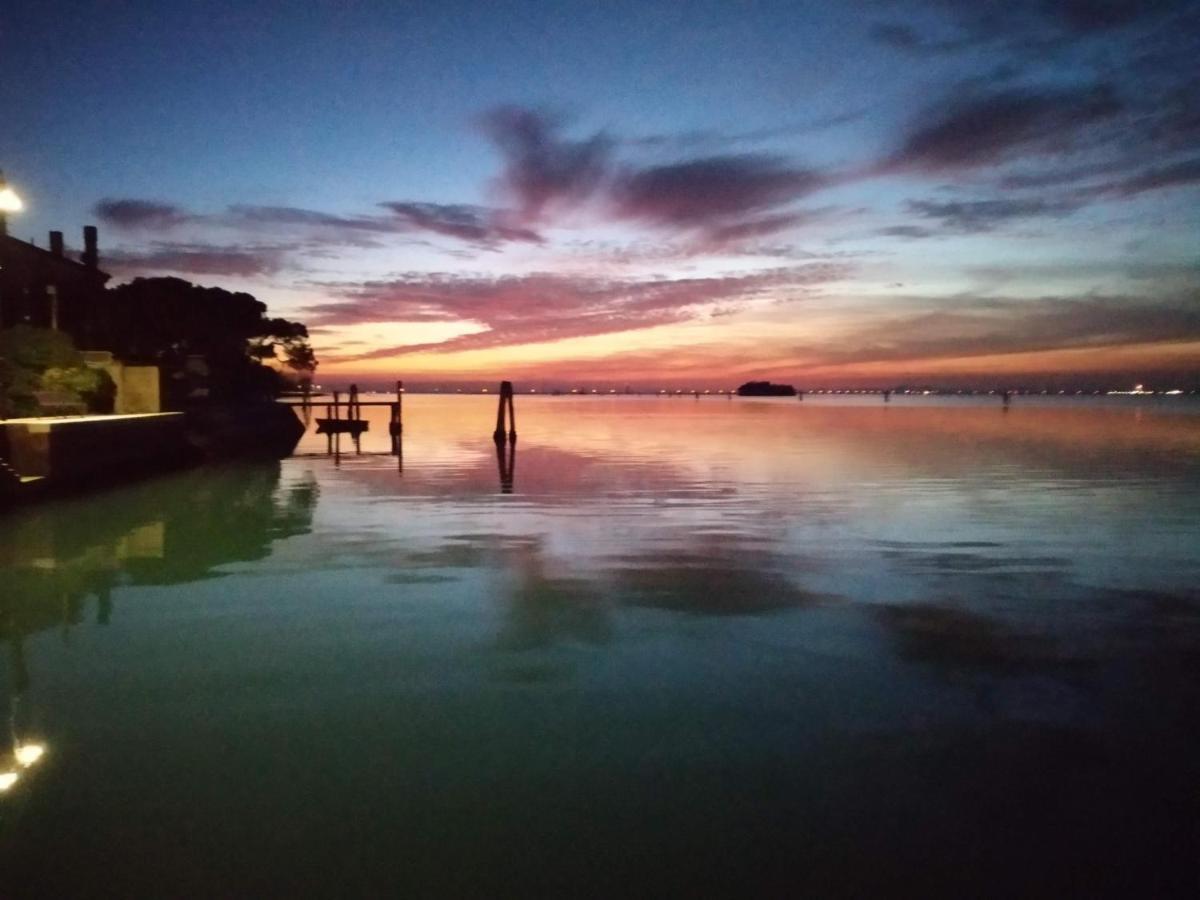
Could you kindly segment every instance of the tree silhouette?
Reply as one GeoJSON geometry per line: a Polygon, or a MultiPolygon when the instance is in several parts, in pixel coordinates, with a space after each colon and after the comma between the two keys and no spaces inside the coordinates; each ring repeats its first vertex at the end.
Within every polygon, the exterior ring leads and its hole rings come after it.
{"type": "Polygon", "coordinates": [[[304,324],[266,316],[266,305],[250,294],[200,286],[175,277],[139,278],[107,292],[106,345],[125,361],[154,363],[169,372],[182,370],[192,356],[203,356],[207,367],[210,396],[223,400],[277,392],[282,383],[279,373],[262,362],[273,359],[297,371],[312,371],[317,366],[304,324]]]}

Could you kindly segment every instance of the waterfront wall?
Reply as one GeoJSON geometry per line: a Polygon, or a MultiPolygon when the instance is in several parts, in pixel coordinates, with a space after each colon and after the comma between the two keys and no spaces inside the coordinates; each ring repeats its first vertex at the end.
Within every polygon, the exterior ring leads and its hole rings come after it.
{"type": "Polygon", "coordinates": [[[140,415],[83,416],[58,419],[44,418],[11,419],[0,422],[0,452],[14,470],[24,476],[42,476],[49,484],[58,485],[124,479],[132,472],[161,468],[186,461],[192,453],[186,438],[185,417],[179,412],[140,415]]]}
{"type": "Polygon", "coordinates": [[[160,371],[157,366],[129,365],[115,359],[110,351],[82,351],[85,365],[106,371],[113,380],[116,390],[113,412],[120,415],[131,414],[156,413],[163,410],[160,371]]]}

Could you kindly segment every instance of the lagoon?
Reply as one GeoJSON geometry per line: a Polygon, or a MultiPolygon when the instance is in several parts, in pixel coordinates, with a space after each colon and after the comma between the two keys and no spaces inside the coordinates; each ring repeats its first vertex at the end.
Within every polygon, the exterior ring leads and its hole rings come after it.
{"type": "Polygon", "coordinates": [[[2,681],[16,746],[45,748],[33,764],[5,757],[18,779],[0,795],[0,897],[516,896],[1187,896],[1197,883],[1200,682],[1200,406],[1190,399],[1018,400],[1005,412],[994,398],[834,398],[518,397],[515,456],[493,446],[494,396],[406,396],[403,457],[388,455],[387,410],[376,407],[359,456],[347,440],[334,460],[311,432],[288,460],[206,467],[16,510],[0,518],[0,622],[8,658],[2,681]]]}

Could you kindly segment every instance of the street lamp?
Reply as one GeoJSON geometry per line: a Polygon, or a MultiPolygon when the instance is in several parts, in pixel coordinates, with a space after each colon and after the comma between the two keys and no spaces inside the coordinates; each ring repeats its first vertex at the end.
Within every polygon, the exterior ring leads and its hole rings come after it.
{"type": "Polygon", "coordinates": [[[2,170],[0,172],[0,236],[7,235],[7,222],[6,218],[8,213],[20,212],[23,208],[23,203],[18,195],[5,181],[2,170]]]}

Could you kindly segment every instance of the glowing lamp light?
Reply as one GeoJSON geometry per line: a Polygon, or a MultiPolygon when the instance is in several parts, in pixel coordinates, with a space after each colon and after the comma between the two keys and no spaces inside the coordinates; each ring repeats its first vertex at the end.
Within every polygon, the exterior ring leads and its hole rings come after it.
{"type": "Polygon", "coordinates": [[[14,786],[19,779],[19,774],[14,771],[0,773],[0,793],[6,792],[14,786]]]}
{"type": "Polygon", "coordinates": [[[12,188],[0,181],[0,213],[12,213],[19,212],[24,208],[23,203],[18,195],[12,188]]]}
{"type": "Polygon", "coordinates": [[[17,746],[13,752],[17,762],[23,767],[27,768],[31,766],[41,759],[45,752],[44,745],[33,743],[17,746]]]}

